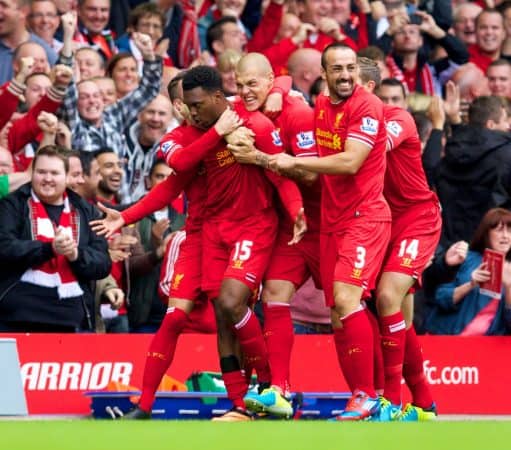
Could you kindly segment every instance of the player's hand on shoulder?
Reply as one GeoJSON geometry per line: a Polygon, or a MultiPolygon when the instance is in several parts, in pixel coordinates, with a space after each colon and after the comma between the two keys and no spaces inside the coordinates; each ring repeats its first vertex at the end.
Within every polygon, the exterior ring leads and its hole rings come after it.
{"type": "Polygon", "coordinates": [[[243,121],[233,109],[227,108],[221,115],[214,126],[216,131],[220,136],[224,136],[231,133],[240,126],[242,125],[243,121]]]}

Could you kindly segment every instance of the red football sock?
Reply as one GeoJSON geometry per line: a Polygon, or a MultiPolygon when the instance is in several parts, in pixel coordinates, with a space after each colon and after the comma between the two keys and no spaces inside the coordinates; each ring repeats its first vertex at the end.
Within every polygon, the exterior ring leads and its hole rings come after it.
{"type": "Polygon", "coordinates": [[[245,409],[245,405],[243,399],[247,392],[248,386],[242,371],[237,369],[236,371],[226,372],[222,373],[222,377],[224,382],[227,393],[228,398],[232,401],[233,405],[240,408],[245,409]]]}
{"type": "Polygon", "coordinates": [[[281,303],[263,303],[264,321],[264,336],[268,352],[268,358],[271,370],[272,384],[279,387],[283,393],[289,392],[290,386],[289,382],[291,353],[294,340],[293,328],[289,304],[281,303]]]}
{"type": "Polygon", "coordinates": [[[263,382],[267,383],[271,382],[271,376],[266,346],[259,321],[248,307],[247,312],[241,321],[234,325],[234,332],[239,342],[243,356],[248,361],[248,365],[253,367],[257,372],[259,384],[263,382]]]}
{"type": "Polygon", "coordinates": [[[431,407],[434,401],[430,389],[429,385],[424,373],[423,366],[423,359],[422,350],[414,329],[413,324],[406,332],[406,338],[404,359],[403,372],[404,379],[412,394],[413,404],[422,408],[427,408],[431,407]]]}
{"type": "Polygon", "coordinates": [[[359,310],[341,319],[343,327],[339,329],[334,329],[334,338],[340,366],[344,374],[346,380],[352,392],[357,389],[361,390],[371,397],[375,397],[374,382],[374,349],[373,351],[374,344],[371,325],[365,311],[359,310]]]}
{"type": "Polygon", "coordinates": [[[384,397],[395,405],[401,405],[401,381],[403,370],[403,364],[405,348],[405,343],[406,325],[401,311],[389,316],[379,317],[383,358],[384,363],[385,379],[384,397]]]}
{"type": "Polygon", "coordinates": [[[374,351],[374,388],[378,394],[383,394],[385,383],[385,375],[384,370],[383,355],[381,345],[381,338],[378,321],[372,312],[367,308],[365,310],[371,325],[373,333],[374,351]]]}
{"type": "Polygon", "coordinates": [[[154,401],[156,391],[163,377],[173,360],[178,339],[186,323],[187,315],[184,311],[178,308],[169,309],[158,330],[152,340],[146,358],[142,386],[142,393],[139,402],[139,407],[146,412],[150,412],[154,401]]]}

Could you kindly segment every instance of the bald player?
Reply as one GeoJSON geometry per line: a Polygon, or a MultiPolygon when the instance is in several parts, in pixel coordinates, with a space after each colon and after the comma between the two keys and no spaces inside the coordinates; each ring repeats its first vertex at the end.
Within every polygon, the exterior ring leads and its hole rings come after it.
{"type": "MultiPolygon", "coordinates": [[[[318,287],[320,287],[319,258],[319,229],[320,187],[317,175],[303,170],[289,170],[283,174],[298,181],[304,202],[305,213],[308,223],[308,232],[298,244],[290,246],[292,225],[288,216],[282,210],[279,219],[279,233],[265,278],[262,296],[265,321],[264,330],[272,376],[272,386],[259,395],[250,393],[245,399],[246,407],[255,412],[266,412],[272,415],[289,418],[292,414],[292,407],[286,398],[290,389],[289,373],[290,359],[293,342],[293,329],[289,305],[291,299],[296,290],[312,275],[318,287]]],[[[314,123],[313,110],[299,98],[284,94],[281,114],[273,122],[279,131],[284,150],[290,154],[298,157],[317,156],[316,146],[313,129],[314,123]]],[[[268,97],[274,86],[275,79],[270,62],[264,55],[257,53],[249,53],[241,58],[236,67],[236,78],[240,100],[249,111],[263,110],[268,97]]],[[[239,162],[254,164],[268,168],[268,155],[259,151],[248,141],[233,143],[228,147],[239,162]]]]}

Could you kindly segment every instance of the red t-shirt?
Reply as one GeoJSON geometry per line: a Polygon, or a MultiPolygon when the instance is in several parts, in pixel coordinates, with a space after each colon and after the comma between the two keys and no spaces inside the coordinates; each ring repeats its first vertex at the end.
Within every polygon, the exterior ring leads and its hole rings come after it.
{"type": "MultiPolygon", "coordinates": [[[[275,121],[276,126],[282,139],[284,149],[289,153],[298,157],[303,157],[318,156],[314,135],[314,111],[302,99],[288,95],[284,97],[282,111],[275,121]]],[[[319,231],[320,220],[321,184],[319,180],[311,186],[306,186],[302,184],[298,184],[303,199],[305,212],[307,217],[308,231],[319,231]]],[[[282,226],[288,229],[293,229],[290,225],[288,215],[282,221],[282,226]]]]}
{"type": "Polygon", "coordinates": [[[389,204],[394,218],[405,212],[411,207],[423,202],[438,201],[437,197],[429,188],[423,168],[421,154],[421,144],[413,117],[405,110],[396,106],[384,105],[384,112],[387,134],[387,167],[385,175],[384,195],[389,204]]]}
{"type": "MultiPolygon", "coordinates": [[[[278,189],[281,196],[287,197],[286,206],[287,210],[294,218],[302,204],[301,197],[297,188],[291,181],[270,172],[266,172],[255,166],[237,163],[222,137],[217,134],[213,126],[207,131],[199,131],[202,135],[186,147],[176,146],[168,154],[167,161],[176,171],[187,170],[202,160],[206,169],[207,191],[207,196],[203,218],[216,221],[229,220],[240,220],[272,206],[273,191],[270,182],[278,189]]],[[[255,135],[255,146],[260,150],[269,154],[274,154],[282,151],[282,145],[279,134],[269,119],[259,112],[247,112],[241,104],[235,104],[234,109],[243,121],[243,125],[252,130],[255,135]]]]}
{"type": "Polygon", "coordinates": [[[383,195],[383,189],[385,169],[386,130],[384,125],[383,104],[375,95],[367,93],[361,86],[356,86],[351,96],[340,103],[332,104],[329,97],[322,95],[318,96],[315,109],[315,133],[318,152],[321,157],[343,152],[347,139],[359,141],[370,147],[371,151],[356,174],[352,175],[322,175],[322,205],[321,228],[323,232],[332,232],[348,227],[350,221],[363,216],[368,220],[387,221],[391,219],[389,207],[383,195]]]}

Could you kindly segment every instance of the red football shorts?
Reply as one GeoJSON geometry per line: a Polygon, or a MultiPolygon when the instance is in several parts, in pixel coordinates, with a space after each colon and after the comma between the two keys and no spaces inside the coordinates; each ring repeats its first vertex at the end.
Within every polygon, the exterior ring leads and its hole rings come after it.
{"type": "Polygon", "coordinates": [[[280,230],[272,254],[269,267],[265,276],[265,280],[283,280],[292,282],[296,289],[303,285],[308,278],[312,276],[317,289],[321,289],[320,261],[319,254],[320,249],[319,240],[319,233],[307,232],[299,243],[294,245],[288,245],[288,242],[292,239],[292,235],[286,231],[280,230]]]}
{"type": "Polygon", "coordinates": [[[383,272],[395,272],[412,276],[420,284],[421,277],[422,273],[429,263],[437,247],[441,233],[441,227],[442,223],[440,210],[438,204],[434,203],[427,206],[420,206],[409,210],[405,213],[393,219],[390,243],[386,253],[385,262],[383,268],[383,272]]]}
{"type": "Polygon", "coordinates": [[[242,220],[214,222],[205,222],[203,226],[203,289],[211,299],[218,297],[223,279],[230,278],[238,280],[248,286],[251,291],[258,289],[269,262],[271,255],[277,231],[278,220],[275,211],[267,209],[242,220]]]}
{"type": "Polygon", "coordinates": [[[198,298],[201,292],[201,277],[202,241],[202,237],[200,233],[193,233],[187,234],[183,231],[179,231],[167,245],[165,256],[162,265],[160,275],[159,291],[160,295],[166,303],[169,297],[193,301],[198,298]]]}
{"type": "Polygon", "coordinates": [[[335,281],[362,287],[366,291],[374,289],[377,277],[380,271],[387,246],[389,241],[391,230],[391,222],[367,221],[360,219],[356,219],[347,226],[337,232],[327,233],[321,233],[320,239],[321,257],[321,278],[327,306],[331,307],[335,305],[333,293],[333,286],[335,281]]]}

